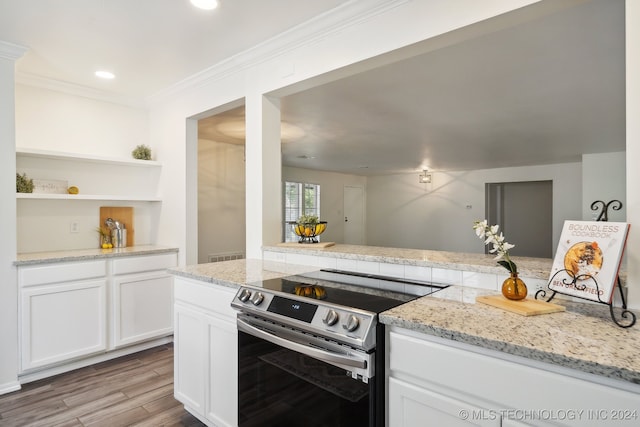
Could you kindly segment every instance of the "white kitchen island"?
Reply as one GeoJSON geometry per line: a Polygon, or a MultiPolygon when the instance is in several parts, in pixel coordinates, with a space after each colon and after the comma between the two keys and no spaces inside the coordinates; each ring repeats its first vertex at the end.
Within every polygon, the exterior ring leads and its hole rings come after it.
{"type": "MultiPolygon", "coordinates": [[[[391,426],[422,426],[430,419],[437,425],[543,425],[638,425],[640,404],[640,328],[622,329],[613,324],[605,307],[560,300],[555,302],[568,306],[566,312],[526,317],[474,302],[477,294],[496,293],[492,283],[483,287],[453,286],[431,296],[423,297],[382,314],[381,321],[388,325],[388,412],[391,426]]],[[[294,263],[254,260],[238,260],[170,269],[175,276],[176,306],[176,396],[188,410],[210,425],[234,426],[237,421],[234,397],[237,390],[233,369],[237,350],[232,344],[235,338],[234,314],[229,305],[237,286],[266,279],[318,270],[318,266],[306,266],[294,263]],[[210,338],[201,344],[204,333],[193,334],[190,326],[197,325],[196,331],[209,331],[210,338]],[[224,372],[227,383],[211,376],[224,372]]],[[[499,273],[489,256],[466,264],[442,263],[437,268],[488,274],[474,277],[498,281],[499,273]]],[[[520,260],[519,265],[531,272],[545,260],[520,260]]],[[[429,268],[424,260],[410,261],[394,266],[429,268]]],[[[365,262],[393,263],[385,255],[385,259],[365,258],[365,262]]],[[[541,281],[546,273],[536,273],[541,281]]]]}

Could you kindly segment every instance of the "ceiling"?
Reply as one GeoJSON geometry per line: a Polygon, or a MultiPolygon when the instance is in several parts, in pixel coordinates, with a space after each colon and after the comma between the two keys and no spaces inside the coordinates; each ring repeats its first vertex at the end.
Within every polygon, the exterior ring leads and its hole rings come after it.
{"type": "MultiPolygon", "coordinates": [[[[366,175],[414,171],[428,167],[433,170],[464,170],[579,161],[583,153],[625,151],[624,22],[624,0],[592,0],[540,19],[468,40],[282,98],[282,120],[288,127],[283,139],[283,165],[366,175]]],[[[187,0],[0,0],[0,40],[30,47],[29,52],[16,63],[19,81],[54,81],[107,94],[133,102],[143,100],[176,83],[314,17],[351,2],[347,0],[300,1],[296,0],[221,0],[220,8],[208,12],[193,8],[187,0]],[[107,82],[92,75],[100,67],[114,72],[118,77],[107,82]]],[[[242,136],[233,138],[220,132],[221,121],[243,121],[243,110],[239,109],[201,121],[201,138],[242,144],[242,136]]]]}
{"type": "MultiPolygon", "coordinates": [[[[573,162],[580,162],[582,154],[625,151],[624,15],[624,0],[594,0],[535,20],[348,77],[282,98],[282,122],[300,129],[304,136],[283,139],[283,165],[363,175],[372,175],[418,171],[427,168],[440,171],[467,170],[573,162]]],[[[232,138],[216,129],[220,122],[241,121],[244,113],[241,108],[202,121],[201,137],[223,142],[242,142],[242,138],[232,138]]]]}
{"type": "Polygon", "coordinates": [[[28,47],[30,51],[16,63],[19,77],[34,76],[102,91],[132,102],[148,97],[180,81],[348,1],[342,0],[304,1],[294,0],[220,0],[220,6],[211,12],[195,8],[186,0],[0,0],[0,40],[28,47]],[[116,79],[108,81],[97,79],[93,73],[100,68],[116,73],[116,79]]]}

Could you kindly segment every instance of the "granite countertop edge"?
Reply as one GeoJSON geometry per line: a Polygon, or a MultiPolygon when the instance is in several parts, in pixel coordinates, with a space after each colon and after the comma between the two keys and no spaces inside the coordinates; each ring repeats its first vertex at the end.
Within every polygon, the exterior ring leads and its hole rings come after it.
{"type": "Polygon", "coordinates": [[[238,288],[241,286],[245,285],[245,283],[240,283],[232,281],[220,279],[211,276],[206,274],[201,274],[193,272],[185,271],[178,268],[173,268],[166,270],[171,274],[177,276],[201,281],[213,284],[219,285],[230,288],[238,288]]]}
{"type": "Polygon", "coordinates": [[[87,249],[79,250],[57,251],[19,254],[13,264],[16,266],[23,266],[54,263],[105,259],[131,256],[135,256],[178,252],[179,248],[148,245],[141,245],[124,248],[114,249],[87,249]]]}
{"type": "MultiPolygon", "coordinates": [[[[496,264],[493,255],[444,251],[382,247],[359,245],[336,244],[332,246],[315,248],[308,245],[296,247],[272,245],[262,247],[263,251],[319,256],[350,260],[376,262],[467,271],[492,274],[504,274],[504,268],[496,264]]],[[[514,261],[518,264],[521,277],[548,280],[553,260],[544,258],[512,257],[514,261]]]]}
{"type": "Polygon", "coordinates": [[[399,316],[383,313],[379,316],[381,323],[441,338],[490,350],[531,360],[564,367],[596,375],[640,385],[640,372],[634,371],[616,366],[606,365],[543,350],[516,345],[505,341],[496,340],[441,327],[418,321],[407,320],[399,316]]]}

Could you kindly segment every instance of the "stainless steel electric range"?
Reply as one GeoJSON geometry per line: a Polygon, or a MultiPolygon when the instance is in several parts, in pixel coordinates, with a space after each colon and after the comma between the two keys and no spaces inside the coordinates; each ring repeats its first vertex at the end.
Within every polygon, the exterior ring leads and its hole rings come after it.
{"type": "Polygon", "coordinates": [[[438,291],[447,286],[421,282],[333,270],[322,270],[310,274],[267,280],[240,288],[231,305],[240,312],[237,317],[238,337],[238,418],[240,427],[260,426],[315,427],[365,427],[384,426],[384,327],[377,321],[379,313],[419,297],[438,291]]]}

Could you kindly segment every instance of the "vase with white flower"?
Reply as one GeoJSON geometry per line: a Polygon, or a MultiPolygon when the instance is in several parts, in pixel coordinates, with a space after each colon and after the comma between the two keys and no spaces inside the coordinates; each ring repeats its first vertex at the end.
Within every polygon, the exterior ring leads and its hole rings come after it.
{"type": "Polygon", "coordinates": [[[526,298],[527,294],[527,288],[524,282],[518,276],[517,266],[509,256],[509,250],[516,246],[509,243],[505,240],[503,233],[499,231],[499,225],[489,225],[486,219],[482,221],[476,221],[473,227],[478,237],[484,240],[485,245],[492,245],[489,253],[496,255],[494,259],[500,265],[507,269],[510,273],[510,277],[504,281],[501,290],[503,295],[510,300],[520,300],[526,298]]]}

